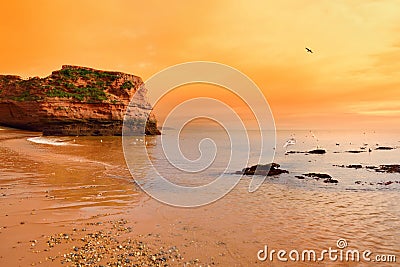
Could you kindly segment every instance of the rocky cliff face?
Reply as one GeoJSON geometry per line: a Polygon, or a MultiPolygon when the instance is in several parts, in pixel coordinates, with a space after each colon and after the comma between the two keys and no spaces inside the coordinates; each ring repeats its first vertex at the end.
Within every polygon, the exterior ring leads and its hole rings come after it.
{"type": "Polygon", "coordinates": [[[152,108],[146,98],[147,91],[141,78],[136,76],[119,72],[102,71],[84,67],[72,66],[63,66],[61,70],[55,71],[49,76],[44,78],[33,77],[27,80],[22,79],[18,76],[6,75],[0,75],[0,124],[17,128],[43,132],[44,135],[121,135],[125,112],[128,110],[129,120],[128,127],[137,127],[132,132],[137,134],[140,129],[139,125],[145,126],[144,134],[153,135],[160,134],[154,115],[148,116],[152,108]],[[128,107],[131,100],[135,94],[134,102],[128,107]]]}

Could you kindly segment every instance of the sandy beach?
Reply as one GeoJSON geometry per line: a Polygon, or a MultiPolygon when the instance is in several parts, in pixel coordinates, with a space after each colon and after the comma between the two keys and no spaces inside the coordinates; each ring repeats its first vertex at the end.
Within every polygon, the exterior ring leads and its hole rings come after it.
{"type": "Polygon", "coordinates": [[[127,221],[128,213],[124,209],[130,202],[139,202],[137,189],[130,180],[102,180],[97,184],[94,177],[78,181],[73,179],[85,177],[88,170],[92,174],[105,167],[93,164],[82,171],[82,176],[76,177],[67,175],[73,170],[57,168],[57,164],[64,164],[65,157],[59,155],[49,159],[46,154],[38,153],[35,157],[30,151],[23,148],[27,141],[27,137],[38,133],[22,133],[18,131],[11,130],[9,134],[2,138],[1,157],[9,172],[2,172],[0,196],[1,200],[1,220],[0,233],[2,241],[0,245],[0,264],[3,266],[66,265],[78,266],[88,264],[95,264],[107,266],[129,266],[140,263],[141,266],[164,266],[165,263],[176,264],[183,262],[183,258],[173,245],[164,244],[145,227],[140,229],[136,227],[136,221],[127,221]],[[89,199],[81,206],[80,199],[89,199]],[[114,195],[106,196],[111,191],[115,191],[114,195]],[[103,249],[99,248],[100,243],[104,245],[103,249]],[[65,183],[67,179],[72,179],[69,183],[65,183]],[[50,173],[45,172],[50,169],[50,173]]]}
{"type": "MultiPolygon", "coordinates": [[[[5,129],[1,134],[1,154],[3,165],[0,190],[1,204],[0,236],[3,241],[0,245],[0,265],[9,266],[181,266],[207,266],[233,264],[237,262],[224,241],[214,241],[214,236],[202,236],[204,232],[196,230],[205,223],[192,221],[192,215],[187,216],[186,210],[165,206],[152,199],[140,190],[131,179],[124,179],[108,175],[108,170],[114,168],[111,164],[74,155],[74,151],[69,150],[69,154],[58,152],[50,155],[48,151],[59,147],[33,143],[27,140],[39,133],[5,129]],[[198,234],[202,240],[197,240],[198,234]]],[[[123,162],[123,158],[111,158],[111,161],[123,162]]],[[[129,177],[126,169],[117,173],[129,177]]],[[[208,209],[197,210],[198,216],[208,209]]],[[[106,154],[98,154],[93,146],[93,152],[102,157],[106,154]]],[[[89,150],[85,156],[94,156],[89,150]]]]}

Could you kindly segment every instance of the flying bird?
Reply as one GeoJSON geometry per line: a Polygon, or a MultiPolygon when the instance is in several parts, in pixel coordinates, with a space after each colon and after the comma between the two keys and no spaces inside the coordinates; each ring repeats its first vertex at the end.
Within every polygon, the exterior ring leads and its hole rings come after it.
{"type": "Polygon", "coordinates": [[[312,53],[314,52],[310,49],[306,47],[307,48],[305,48],[307,52],[312,53]]]}
{"type": "Polygon", "coordinates": [[[285,149],[287,146],[294,145],[296,144],[296,139],[294,138],[290,138],[290,139],[286,141],[286,142],[283,146],[285,149]]]}

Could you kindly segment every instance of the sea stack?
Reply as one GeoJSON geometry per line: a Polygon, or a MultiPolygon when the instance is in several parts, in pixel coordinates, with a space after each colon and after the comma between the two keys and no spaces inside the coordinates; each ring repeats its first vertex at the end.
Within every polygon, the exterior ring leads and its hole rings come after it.
{"type": "Polygon", "coordinates": [[[143,125],[143,134],[152,135],[160,134],[154,114],[150,114],[152,108],[146,97],[147,91],[141,78],[133,75],[120,72],[103,71],[85,67],[64,65],[61,70],[54,71],[50,76],[43,78],[35,77],[27,79],[12,75],[0,75],[0,124],[16,128],[35,131],[41,131],[45,135],[100,135],[104,136],[121,135],[124,116],[128,109],[130,120],[135,122],[128,125],[143,125]],[[135,94],[134,101],[130,102],[135,94]]]}

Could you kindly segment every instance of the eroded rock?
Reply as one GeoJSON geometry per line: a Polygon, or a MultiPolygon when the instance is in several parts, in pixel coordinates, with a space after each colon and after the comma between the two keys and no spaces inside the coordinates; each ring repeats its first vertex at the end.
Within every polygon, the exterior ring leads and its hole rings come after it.
{"type": "Polygon", "coordinates": [[[43,78],[36,77],[25,80],[18,76],[6,75],[0,75],[0,124],[16,128],[35,131],[41,131],[45,135],[121,135],[124,116],[128,110],[129,119],[126,127],[138,125],[139,131],[145,129],[143,133],[151,135],[160,134],[155,116],[150,113],[152,108],[146,97],[147,91],[141,78],[136,76],[119,72],[104,71],[83,67],[66,65],[60,70],[54,71],[50,76],[43,78]],[[134,102],[130,104],[131,99],[135,95],[134,102]]]}

